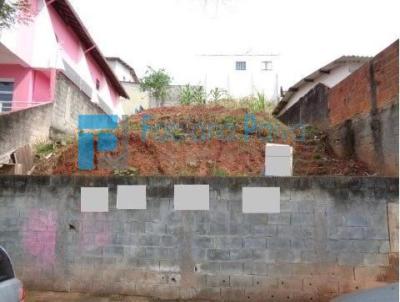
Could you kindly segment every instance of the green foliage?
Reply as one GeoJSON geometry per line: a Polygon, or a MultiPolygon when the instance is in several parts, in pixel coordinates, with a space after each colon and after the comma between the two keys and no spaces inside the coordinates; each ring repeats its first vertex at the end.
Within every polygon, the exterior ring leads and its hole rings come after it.
{"type": "Polygon", "coordinates": [[[40,157],[43,157],[48,155],[55,151],[55,144],[53,143],[41,142],[43,143],[38,143],[35,147],[36,154],[40,157]]]}
{"type": "Polygon", "coordinates": [[[265,106],[266,100],[265,95],[261,93],[257,93],[257,96],[249,101],[249,110],[252,112],[261,112],[265,111],[265,106]]]}
{"type": "Polygon", "coordinates": [[[113,175],[118,176],[136,176],[140,173],[138,173],[138,169],[134,168],[135,167],[131,167],[127,169],[121,169],[113,170],[113,175]]]}
{"type": "Polygon", "coordinates": [[[227,96],[227,92],[224,90],[217,87],[211,90],[209,96],[210,94],[211,99],[213,102],[217,102],[221,100],[227,96]]]}
{"type": "Polygon", "coordinates": [[[160,69],[156,70],[149,66],[146,72],[145,77],[142,78],[141,83],[141,88],[144,90],[149,91],[152,95],[154,97],[158,100],[164,100],[166,97],[168,88],[170,84],[172,79],[168,73],[164,69],[160,69]]]}
{"type": "Polygon", "coordinates": [[[206,102],[206,95],[203,87],[201,86],[192,86],[188,84],[181,88],[180,97],[180,103],[181,105],[200,104],[205,104],[206,102]]]}
{"type": "Polygon", "coordinates": [[[223,169],[216,167],[215,167],[212,172],[213,174],[213,176],[220,177],[227,177],[228,175],[228,173],[223,169]]]}
{"type": "Polygon", "coordinates": [[[13,24],[18,23],[28,23],[31,19],[31,8],[29,0],[19,0],[15,2],[9,2],[5,0],[0,0],[0,29],[5,28],[10,28],[13,24]]]}

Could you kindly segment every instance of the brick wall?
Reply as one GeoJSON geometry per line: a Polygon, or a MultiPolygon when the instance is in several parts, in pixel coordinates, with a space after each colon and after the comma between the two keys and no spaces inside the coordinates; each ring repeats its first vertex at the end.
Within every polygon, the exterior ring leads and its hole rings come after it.
{"type": "Polygon", "coordinates": [[[398,161],[398,138],[399,134],[398,123],[399,83],[399,42],[397,41],[330,90],[328,100],[330,129],[329,130],[330,143],[335,153],[342,157],[354,157],[367,163],[370,169],[383,175],[396,176],[399,168],[398,161]]]}
{"type": "Polygon", "coordinates": [[[62,134],[66,133],[73,134],[77,128],[78,116],[81,114],[106,114],[99,106],[92,102],[88,96],[84,93],[70,80],[62,73],[58,71],[57,80],[52,120],[51,137],[56,136],[61,133],[62,134]]]}
{"type": "Polygon", "coordinates": [[[166,299],[191,299],[219,301],[312,301],[327,301],[333,296],[358,289],[379,286],[398,279],[398,223],[398,178],[337,178],[333,177],[303,178],[176,178],[154,177],[149,178],[115,177],[104,178],[86,177],[0,177],[0,245],[4,245],[13,259],[19,276],[28,288],[67,291],[129,294],[166,299]],[[279,186],[281,190],[281,214],[242,214],[241,191],[242,186],[279,186]],[[210,211],[173,211],[173,184],[210,184],[210,211]],[[116,188],[120,184],[147,184],[147,210],[115,210],[116,188]],[[80,213],[80,186],[108,186],[110,191],[110,213],[80,213]]]}

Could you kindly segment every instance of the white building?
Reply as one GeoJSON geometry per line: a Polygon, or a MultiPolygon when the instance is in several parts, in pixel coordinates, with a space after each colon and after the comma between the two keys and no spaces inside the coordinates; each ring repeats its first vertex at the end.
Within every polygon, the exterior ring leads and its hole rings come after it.
{"type": "Polygon", "coordinates": [[[330,88],[334,86],[346,78],[370,59],[370,57],[350,56],[343,56],[318,69],[301,80],[289,88],[274,110],[273,114],[279,117],[287,111],[304,96],[319,83],[321,83],[330,88]]]}
{"type": "Polygon", "coordinates": [[[200,68],[203,75],[203,81],[202,85],[209,91],[217,87],[226,90],[229,95],[234,98],[241,98],[262,93],[270,100],[276,101],[279,96],[279,80],[278,76],[279,68],[279,56],[272,54],[263,54],[248,52],[241,54],[205,54],[200,56],[200,68]]]}

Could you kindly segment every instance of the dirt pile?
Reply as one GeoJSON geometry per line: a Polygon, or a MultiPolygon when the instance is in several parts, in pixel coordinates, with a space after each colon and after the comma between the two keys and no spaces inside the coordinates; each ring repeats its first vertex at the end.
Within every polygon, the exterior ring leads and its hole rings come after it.
{"type": "Polygon", "coordinates": [[[151,109],[129,118],[121,123],[119,129],[113,132],[118,138],[118,147],[116,151],[107,153],[95,152],[95,169],[91,171],[82,171],[78,169],[78,153],[76,142],[65,147],[50,158],[38,162],[35,174],[59,174],[68,175],[79,174],[102,175],[141,175],[145,176],[156,175],[183,176],[263,176],[265,146],[266,142],[291,144],[294,148],[294,175],[365,175],[369,173],[361,163],[339,160],[330,155],[325,145],[323,135],[310,128],[290,129],[275,119],[269,113],[252,113],[244,109],[230,109],[220,106],[179,106],[174,107],[151,109]]]}

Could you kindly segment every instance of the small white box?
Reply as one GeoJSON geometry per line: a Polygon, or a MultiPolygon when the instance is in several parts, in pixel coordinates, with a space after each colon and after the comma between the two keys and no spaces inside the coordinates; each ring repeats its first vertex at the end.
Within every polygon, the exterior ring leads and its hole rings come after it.
{"type": "Polygon", "coordinates": [[[265,156],[268,157],[291,157],[293,152],[293,148],[289,145],[279,144],[275,144],[267,143],[266,145],[266,149],[265,156]]]}
{"type": "Polygon", "coordinates": [[[267,157],[266,159],[265,176],[278,176],[282,177],[287,176],[292,176],[292,158],[290,157],[267,157]]]}
{"type": "Polygon", "coordinates": [[[174,185],[174,210],[209,210],[209,185],[174,185]]]}
{"type": "Polygon", "coordinates": [[[242,190],[242,209],[243,213],[280,213],[280,187],[244,187],[242,190]]]}
{"type": "Polygon", "coordinates": [[[265,151],[265,176],[292,176],[293,172],[293,149],[290,145],[276,144],[271,144],[267,143],[265,151]]]}
{"type": "Polygon", "coordinates": [[[108,188],[106,187],[81,187],[81,212],[109,212],[109,207],[108,188]]]}
{"type": "Polygon", "coordinates": [[[146,185],[118,185],[117,188],[117,206],[116,204],[117,209],[125,209],[123,210],[132,209],[137,209],[141,210],[146,209],[147,204],[146,203],[146,185]]]}

